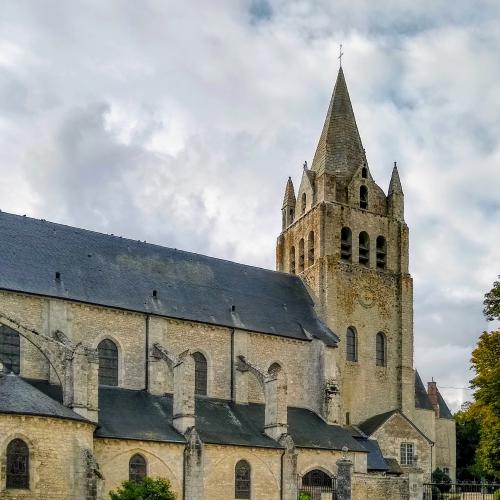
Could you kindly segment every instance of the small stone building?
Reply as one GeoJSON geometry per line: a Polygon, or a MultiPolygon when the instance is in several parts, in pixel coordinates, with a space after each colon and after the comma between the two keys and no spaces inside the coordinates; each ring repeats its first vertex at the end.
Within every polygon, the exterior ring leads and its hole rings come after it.
{"type": "Polygon", "coordinates": [[[455,475],[455,427],[450,413],[434,382],[426,390],[413,365],[412,281],[408,269],[408,228],[404,221],[404,194],[395,166],[387,196],[373,180],[359,135],[342,69],[340,70],[311,169],[305,166],[297,197],[291,179],[287,182],[282,214],[283,227],[277,242],[277,272],[25,217],[0,212],[0,458],[0,498],[5,499],[104,499],[125,480],[147,476],[168,478],[179,499],[211,499],[296,500],[300,492],[308,492],[313,500],[331,498],[334,489],[340,499],[418,498],[418,486],[438,466],[455,475]]]}

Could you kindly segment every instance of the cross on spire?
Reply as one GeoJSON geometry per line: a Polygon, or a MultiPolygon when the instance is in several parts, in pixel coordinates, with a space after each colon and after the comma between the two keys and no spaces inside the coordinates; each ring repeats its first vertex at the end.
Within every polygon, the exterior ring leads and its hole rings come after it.
{"type": "Polygon", "coordinates": [[[342,51],[342,49],[343,45],[341,44],[340,43],[339,50],[339,56],[338,56],[340,67],[342,67],[342,58],[344,54],[342,51]]]}

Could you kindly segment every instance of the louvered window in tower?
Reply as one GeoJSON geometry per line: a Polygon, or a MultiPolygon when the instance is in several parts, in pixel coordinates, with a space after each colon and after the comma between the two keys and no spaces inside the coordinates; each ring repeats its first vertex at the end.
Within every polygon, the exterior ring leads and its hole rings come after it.
{"type": "Polygon", "coordinates": [[[100,385],[118,386],[118,350],[116,345],[111,339],[105,339],[98,344],[99,368],[98,376],[100,385]]]}
{"type": "Polygon", "coordinates": [[[378,236],[376,242],[376,262],[377,268],[382,269],[386,268],[386,241],[384,237],[382,236],[378,236]]]}
{"type": "Polygon", "coordinates": [[[4,325],[0,325],[0,361],[8,371],[18,374],[20,373],[20,338],[18,333],[14,330],[4,325]]]}
{"type": "Polygon", "coordinates": [[[350,228],[344,226],[341,231],[341,246],[340,251],[342,261],[351,262],[352,260],[352,234],[350,228]]]}
{"type": "Polygon", "coordinates": [[[304,259],[305,261],[304,252],[304,239],[301,239],[299,242],[299,272],[303,272],[304,270],[304,259]]]}
{"type": "Polygon", "coordinates": [[[235,499],[244,499],[246,500],[251,498],[251,471],[250,466],[248,462],[244,460],[240,460],[235,467],[235,499]]]}
{"type": "Polygon", "coordinates": [[[359,263],[365,266],[369,266],[370,246],[370,242],[369,235],[365,232],[361,232],[359,235],[359,263]]]}
{"type": "Polygon", "coordinates": [[[307,198],[306,193],[303,193],[301,199],[301,213],[304,214],[306,210],[307,200],[307,198]]]}
{"type": "Polygon", "coordinates": [[[315,260],[315,240],[314,233],[312,230],[309,234],[308,239],[308,266],[310,266],[314,264],[315,260]]]}
{"type": "Polygon", "coordinates": [[[385,336],[382,332],[378,332],[376,336],[376,365],[381,367],[386,366],[386,343],[385,336]]]}
{"type": "Polygon", "coordinates": [[[6,476],[6,489],[29,489],[29,451],[28,447],[24,441],[20,439],[14,439],[8,444],[7,449],[6,476]]]}
{"type": "Polygon", "coordinates": [[[290,272],[291,274],[295,274],[296,272],[296,265],[295,258],[296,260],[295,252],[295,248],[293,245],[290,249],[289,259],[290,265],[290,272]]]}
{"type": "Polygon", "coordinates": [[[207,395],[207,361],[204,355],[199,352],[194,352],[193,356],[195,363],[195,394],[200,395],[207,395]]]}
{"type": "Polygon", "coordinates": [[[362,185],[360,188],[360,208],[365,209],[369,208],[368,207],[368,190],[366,186],[362,185]]]}

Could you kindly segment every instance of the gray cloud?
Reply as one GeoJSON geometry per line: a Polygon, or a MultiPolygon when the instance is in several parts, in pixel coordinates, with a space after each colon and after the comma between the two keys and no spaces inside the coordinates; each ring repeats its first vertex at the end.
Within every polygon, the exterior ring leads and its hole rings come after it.
{"type": "MultiPolygon", "coordinates": [[[[500,80],[498,23],[500,4],[495,0],[450,3],[441,1],[385,1],[229,0],[180,2],[145,0],[67,2],[14,0],[4,2],[0,14],[0,195],[1,209],[273,268],[284,184],[289,174],[298,182],[303,160],[312,158],[335,78],[339,42],[344,42],[344,66],[359,126],[374,177],[387,190],[392,162],[398,160],[406,197],[406,213],[411,232],[411,268],[415,283],[415,323],[416,363],[424,379],[434,376],[443,387],[465,387],[468,383],[470,353],[481,331],[487,327],[481,315],[482,296],[500,271],[500,209],[498,187],[500,183],[500,94],[495,83],[500,80]]],[[[456,407],[467,393],[451,388],[445,393],[456,407]]]]}

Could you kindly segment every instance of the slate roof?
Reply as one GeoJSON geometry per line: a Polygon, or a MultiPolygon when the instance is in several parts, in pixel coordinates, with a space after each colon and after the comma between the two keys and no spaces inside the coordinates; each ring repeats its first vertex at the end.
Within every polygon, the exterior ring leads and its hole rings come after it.
{"type": "Polygon", "coordinates": [[[388,471],[388,466],[382,454],[381,450],[377,441],[372,439],[360,438],[355,438],[368,452],[367,463],[367,467],[368,471],[388,471]]]}
{"type": "Polygon", "coordinates": [[[437,395],[439,408],[439,414],[440,418],[451,419],[453,419],[453,416],[446,403],[439,391],[437,391],[437,395]]]}
{"type": "Polygon", "coordinates": [[[31,415],[68,419],[87,422],[87,420],[44,393],[18,376],[13,374],[2,374],[0,376],[0,413],[31,415]]]}
{"type": "Polygon", "coordinates": [[[307,340],[309,334],[323,340],[329,345],[336,345],[338,337],[322,323],[315,313],[312,300],[300,278],[292,275],[249,266],[196,254],[7,213],[0,213],[0,289],[16,291],[72,300],[152,314],[195,321],[307,340]],[[157,298],[153,297],[153,290],[157,290],[157,298]],[[60,279],[56,279],[56,272],[60,272],[60,279]]]}
{"type": "MultiPolygon", "coordinates": [[[[185,438],[172,427],[173,404],[172,395],[156,396],[143,391],[101,386],[99,390],[99,425],[95,432],[96,437],[180,443],[185,443],[185,438]]],[[[270,448],[282,448],[279,444],[264,434],[264,405],[251,403],[247,405],[237,404],[230,401],[203,397],[196,397],[196,428],[203,442],[213,444],[220,444],[270,448]]],[[[314,413],[306,409],[289,407],[288,412],[289,431],[297,447],[341,450],[345,445],[352,451],[367,452],[365,448],[352,437],[349,431],[339,426],[329,425],[314,413]]],[[[60,387],[49,384],[47,381],[29,380],[29,384],[61,401],[62,397],[60,387]]]]}
{"type": "Polygon", "coordinates": [[[421,409],[433,410],[433,407],[427,392],[419,374],[417,370],[415,370],[415,407],[421,409]]]}
{"type": "Polygon", "coordinates": [[[391,410],[391,411],[376,415],[366,420],[358,425],[362,432],[369,436],[371,435],[389,419],[393,415],[398,412],[395,410],[391,410]]]}

